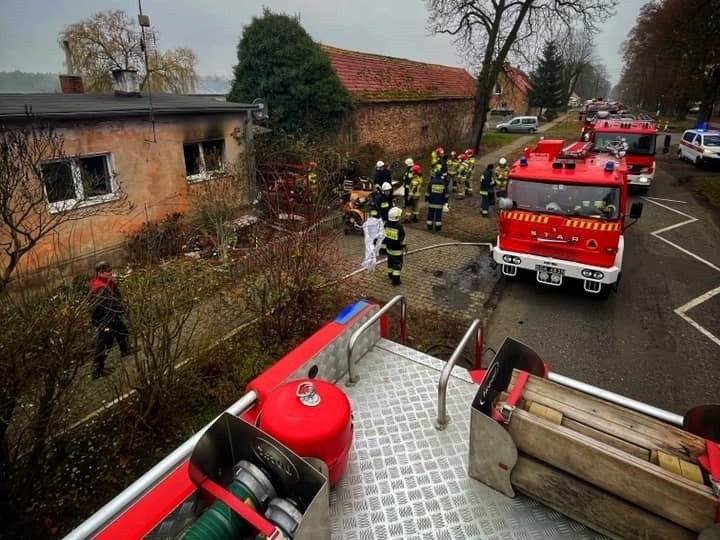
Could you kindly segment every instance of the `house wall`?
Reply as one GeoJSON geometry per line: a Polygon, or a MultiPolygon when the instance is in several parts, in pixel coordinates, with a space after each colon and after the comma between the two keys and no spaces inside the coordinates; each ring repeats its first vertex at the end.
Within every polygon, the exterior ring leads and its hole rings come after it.
{"type": "Polygon", "coordinates": [[[110,153],[112,166],[121,190],[125,196],[119,201],[99,204],[95,206],[99,213],[76,221],[66,222],[52,235],[39,244],[23,261],[24,270],[29,271],[63,260],[80,260],[91,269],[93,262],[86,260],[102,257],[117,251],[124,245],[126,237],[147,222],[161,219],[175,212],[192,214],[193,204],[191,193],[194,185],[186,177],[183,143],[223,138],[225,146],[225,160],[229,163],[228,170],[241,172],[246,177],[242,155],[242,137],[238,143],[232,135],[234,129],[243,127],[243,116],[239,114],[219,114],[200,117],[196,116],[156,117],[154,131],[148,119],[123,119],[99,121],[65,122],[56,127],[64,138],[64,153],[68,156],[110,153]]]}
{"type": "Polygon", "coordinates": [[[495,109],[506,108],[513,109],[515,115],[523,115],[529,113],[528,95],[522,92],[509,78],[504,71],[500,71],[497,82],[490,99],[489,106],[490,110],[495,109]],[[496,93],[498,84],[500,88],[500,93],[496,93]]]}
{"type": "Polygon", "coordinates": [[[390,103],[361,103],[354,113],[352,121],[352,142],[356,145],[377,144],[384,148],[386,155],[377,157],[389,162],[403,159],[409,155],[416,156],[430,148],[439,145],[464,144],[468,142],[472,126],[473,99],[448,100],[390,103]]]}

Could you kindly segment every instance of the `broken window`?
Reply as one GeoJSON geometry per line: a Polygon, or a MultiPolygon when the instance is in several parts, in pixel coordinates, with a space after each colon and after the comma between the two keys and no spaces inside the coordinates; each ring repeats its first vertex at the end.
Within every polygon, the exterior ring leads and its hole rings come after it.
{"type": "Polygon", "coordinates": [[[116,198],[116,187],[110,165],[110,156],[106,154],[86,156],[46,162],[41,165],[41,176],[46,195],[51,211],[62,211],[71,209],[75,206],[100,203],[116,198]]]}
{"type": "Polygon", "coordinates": [[[216,173],[223,171],[224,157],[224,139],[213,140],[190,143],[184,143],[183,148],[185,165],[187,178],[192,181],[203,180],[211,177],[216,173]]]}

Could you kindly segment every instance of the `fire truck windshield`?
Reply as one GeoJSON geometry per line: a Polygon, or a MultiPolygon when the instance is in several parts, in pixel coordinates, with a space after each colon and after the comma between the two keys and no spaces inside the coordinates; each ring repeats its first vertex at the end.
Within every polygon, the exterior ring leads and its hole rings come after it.
{"type": "Polygon", "coordinates": [[[578,185],[570,185],[511,179],[508,183],[508,196],[512,201],[512,205],[514,209],[570,216],[592,217],[613,220],[618,218],[619,214],[618,203],[620,199],[620,193],[618,188],[578,185]]]}
{"type": "Polygon", "coordinates": [[[599,149],[610,148],[616,143],[623,141],[627,144],[626,154],[630,155],[654,155],[656,148],[656,137],[650,134],[636,134],[624,132],[620,133],[604,132],[595,132],[595,147],[599,149]]]}

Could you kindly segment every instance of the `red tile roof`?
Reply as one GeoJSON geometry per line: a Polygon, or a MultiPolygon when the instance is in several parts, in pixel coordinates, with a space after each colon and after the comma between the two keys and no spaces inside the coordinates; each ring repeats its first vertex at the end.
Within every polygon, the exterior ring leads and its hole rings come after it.
{"type": "Polygon", "coordinates": [[[464,69],[420,62],[342,49],[323,45],[323,49],[329,57],[333,68],[346,89],[354,99],[363,102],[436,100],[441,99],[468,99],[474,96],[476,88],[476,80],[464,69]]]}
{"type": "Polygon", "coordinates": [[[509,62],[505,62],[502,67],[508,78],[519,90],[523,94],[527,94],[532,87],[527,74],[518,67],[513,67],[509,62]]]}

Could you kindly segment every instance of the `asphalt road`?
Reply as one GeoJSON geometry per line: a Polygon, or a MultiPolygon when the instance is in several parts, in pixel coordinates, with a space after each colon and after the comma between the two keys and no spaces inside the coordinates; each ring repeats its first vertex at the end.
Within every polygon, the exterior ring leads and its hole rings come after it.
{"type": "MultiPolygon", "coordinates": [[[[511,336],[534,348],[556,372],[682,415],[693,406],[706,403],[720,403],[720,229],[717,217],[694,198],[687,187],[687,179],[699,172],[690,164],[677,162],[675,156],[657,154],[658,170],[653,187],[647,195],[631,197],[632,201],[644,201],[644,211],[640,221],[626,230],[623,275],[618,293],[604,299],[588,297],[574,287],[555,288],[537,284],[533,278],[503,282],[497,305],[490,318],[486,333],[488,346],[498,347],[506,336],[511,336]]],[[[720,183],[720,172],[706,173],[715,175],[720,183]]]]}

